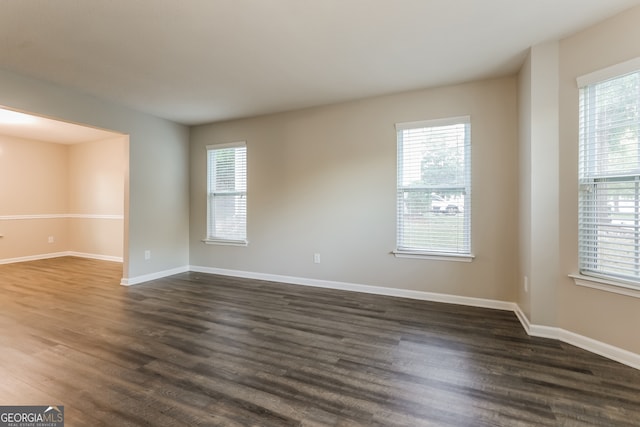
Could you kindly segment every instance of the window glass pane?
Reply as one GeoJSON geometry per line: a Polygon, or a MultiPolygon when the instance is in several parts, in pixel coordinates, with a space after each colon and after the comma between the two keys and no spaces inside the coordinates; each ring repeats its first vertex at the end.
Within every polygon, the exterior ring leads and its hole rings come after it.
{"type": "Polygon", "coordinates": [[[584,230],[581,234],[581,268],[613,276],[630,278],[637,277],[640,272],[639,253],[639,212],[638,199],[639,181],[616,181],[612,182],[604,181],[595,182],[588,191],[588,197],[581,197],[581,207],[582,213],[580,227],[584,230]]]}
{"type": "Polygon", "coordinates": [[[232,240],[241,240],[245,238],[246,234],[245,214],[246,210],[246,197],[243,195],[218,195],[213,196],[210,222],[214,227],[210,236],[220,238],[226,238],[232,240]]]}
{"type": "Polygon", "coordinates": [[[579,206],[579,261],[581,273],[620,278],[636,281],[640,280],[640,212],[639,208],[640,180],[640,73],[636,72],[581,88],[580,95],[580,148],[579,171],[580,183],[579,206]]]}
{"type": "Polygon", "coordinates": [[[470,254],[470,129],[468,118],[462,118],[446,124],[429,126],[429,121],[407,129],[404,125],[399,125],[398,136],[398,249],[461,254],[470,254]]]}
{"type": "Polygon", "coordinates": [[[400,201],[403,210],[399,233],[400,239],[399,248],[410,249],[419,249],[458,253],[461,248],[465,248],[468,240],[464,210],[464,190],[437,193],[418,189],[405,189],[399,193],[402,199],[400,201]]]}
{"type": "Polygon", "coordinates": [[[583,89],[583,104],[581,133],[582,138],[588,138],[589,143],[582,148],[590,150],[584,153],[586,163],[582,164],[586,173],[592,176],[606,176],[636,173],[640,170],[640,155],[638,144],[638,135],[640,123],[640,73],[635,73],[593,85],[583,89]]]}
{"type": "Polygon", "coordinates": [[[208,187],[209,191],[207,225],[207,238],[214,240],[246,240],[246,214],[247,210],[246,195],[247,186],[246,169],[246,146],[242,145],[220,148],[208,148],[208,187]]]}

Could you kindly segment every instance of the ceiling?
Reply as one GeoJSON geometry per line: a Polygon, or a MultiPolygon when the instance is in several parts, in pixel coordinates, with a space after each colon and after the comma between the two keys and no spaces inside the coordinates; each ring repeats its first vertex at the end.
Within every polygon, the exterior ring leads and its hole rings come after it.
{"type": "Polygon", "coordinates": [[[512,74],[518,70],[529,47],[544,41],[559,39],[635,5],[640,5],[640,0],[186,0],[34,0],[4,1],[0,3],[0,67],[77,90],[173,121],[191,125],[302,108],[403,91],[512,74]]]}
{"type": "Polygon", "coordinates": [[[63,144],[73,144],[103,140],[112,138],[123,135],[115,132],[114,132],[52,119],[4,109],[0,109],[0,134],[26,139],[63,144]]]}

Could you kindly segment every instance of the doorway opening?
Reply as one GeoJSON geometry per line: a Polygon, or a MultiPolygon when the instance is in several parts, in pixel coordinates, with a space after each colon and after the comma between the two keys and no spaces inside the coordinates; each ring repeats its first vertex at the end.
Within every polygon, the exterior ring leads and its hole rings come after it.
{"type": "Polygon", "coordinates": [[[129,167],[129,136],[122,133],[64,121],[0,107],[0,218],[0,264],[4,264],[65,256],[73,256],[123,263],[123,278],[127,272],[129,167]]]}

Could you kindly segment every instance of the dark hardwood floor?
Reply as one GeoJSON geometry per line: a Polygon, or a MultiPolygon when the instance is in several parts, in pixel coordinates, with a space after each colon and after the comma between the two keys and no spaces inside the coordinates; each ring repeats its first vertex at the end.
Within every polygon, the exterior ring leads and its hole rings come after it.
{"type": "Polygon", "coordinates": [[[118,286],[122,265],[71,257],[0,266],[0,405],[65,405],[66,426],[463,426],[640,426],[640,372],[558,341],[527,337],[513,313],[508,312],[193,273],[186,273],[129,288],[118,286]]]}

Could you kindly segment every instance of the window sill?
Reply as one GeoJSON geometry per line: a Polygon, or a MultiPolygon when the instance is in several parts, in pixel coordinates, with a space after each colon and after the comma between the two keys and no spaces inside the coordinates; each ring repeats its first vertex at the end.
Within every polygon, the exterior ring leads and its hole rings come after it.
{"type": "Polygon", "coordinates": [[[619,281],[611,279],[606,279],[598,277],[586,276],[579,274],[571,274],[568,276],[573,279],[576,285],[613,293],[639,298],[640,298],[640,285],[633,284],[633,282],[619,281]]]}
{"type": "Polygon", "coordinates": [[[234,246],[248,246],[248,240],[236,240],[216,239],[203,239],[202,242],[209,245],[213,245],[234,246]]]}
{"type": "Polygon", "coordinates": [[[475,256],[471,254],[456,254],[452,253],[430,252],[417,251],[397,250],[392,251],[396,258],[422,259],[433,260],[445,261],[464,262],[471,262],[474,260],[475,256]]]}

